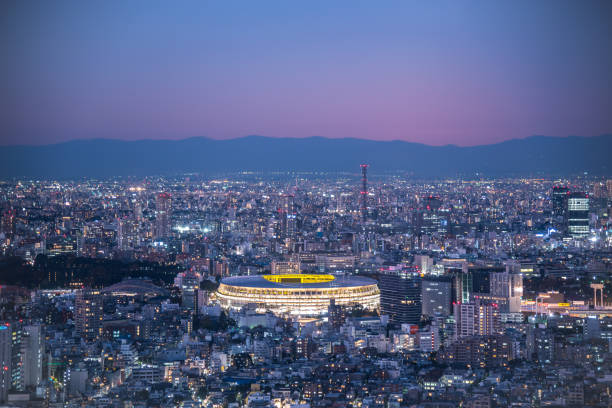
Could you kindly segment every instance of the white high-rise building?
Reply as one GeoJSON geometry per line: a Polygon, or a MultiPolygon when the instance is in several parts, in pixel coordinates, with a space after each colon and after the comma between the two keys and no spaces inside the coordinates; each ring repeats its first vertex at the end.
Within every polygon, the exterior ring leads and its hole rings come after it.
{"type": "Polygon", "coordinates": [[[455,331],[455,338],[471,336],[480,336],[500,334],[501,330],[499,309],[497,304],[486,304],[478,301],[467,303],[454,303],[455,331]]]}

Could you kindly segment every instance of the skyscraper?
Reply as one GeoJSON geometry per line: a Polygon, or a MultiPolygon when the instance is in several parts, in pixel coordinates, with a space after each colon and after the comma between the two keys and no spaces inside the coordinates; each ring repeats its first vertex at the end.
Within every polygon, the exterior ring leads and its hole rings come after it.
{"type": "Polygon", "coordinates": [[[285,194],[282,196],[281,205],[279,211],[281,235],[282,238],[286,238],[291,237],[295,234],[296,230],[296,214],[294,202],[294,195],[290,194],[285,194]]]}
{"type": "Polygon", "coordinates": [[[566,218],[567,231],[570,236],[578,238],[583,237],[589,234],[589,199],[588,194],[581,192],[577,192],[568,194],[566,218]]]}
{"type": "Polygon", "coordinates": [[[487,336],[496,334],[500,334],[500,316],[497,304],[486,304],[478,301],[467,303],[453,303],[455,322],[455,336],[458,338],[468,336],[487,336]]]}
{"type": "Polygon", "coordinates": [[[96,340],[102,333],[103,305],[103,297],[99,291],[94,289],[82,289],[77,292],[75,300],[75,324],[77,332],[81,337],[87,340],[96,340]]]}
{"type": "Polygon", "coordinates": [[[198,297],[198,293],[200,282],[200,275],[192,271],[188,271],[182,276],[180,290],[181,288],[182,308],[189,311],[193,313],[198,313],[198,303],[197,301],[198,297]]]}
{"type": "Polygon", "coordinates": [[[453,301],[464,303],[468,303],[471,299],[473,291],[473,281],[471,273],[460,269],[454,269],[450,272],[453,277],[454,290],[454,294],[453,301]]]}
{"type": "Polygon", "coordinates": [[[554,186],[552,192],[552,212],[554,217],[564,217],[567,205],[567,199],[569,192],[568,187],[564,186],[554,186]]]}
{"type": "Polygon", "coordinates": [[[171,232],[171,198],[170,194],[166,193],[161,193],[157,195],[156,204],[156,224],[155,234],[156,238],[165,238],[169,236],[171,232]]]}
{"type": "Polygon", "coordinates": [[[420,322],[422,310],[421,285],[421,277],[415,270],[402,269],[400,270],[389,270],[379,275],[379,284],[381,312],[389,316],[389,322],[397,324],[417,324],[420,322]]]}
{"type": "Polygon", "coordinates": [[[500,311],[506,313],[521,313],[521,299],[523,291],[523,280],[521,275],[505,271],[503,272],[492,272],[490,280],[490,295],[502,298],[503,302],[500,306],[500,311]]]}
{"type": "Polygon", "coordinates": [[[447,232],[448,223],[446,218],[442,214],[440,210],[442,203],[441,199],[436,196],[430,195],[423,198],[421,208],[414,213],[413,225],[414,223],[414,230],[416,234],[423,234],[427,235],[436,233],[443,234],[447,232]]]}
{"type": "Polygon", "coordinates": [[[360,193],[360,209],[362,222],[366,223],[367,217],[367,197],[368,193],[367,186],[367,168],[370,166],[367,164],[361,164],[362,179],[362,183],[360,193]]]}
{"type": "Polygon", "coordinates": [[[422,314],[428,316],[432,317],[436,314],[438,314],[446,316],[451,314],[452,290],[452,281],[450,277],[427,277],[422,280],[422,314]]]}

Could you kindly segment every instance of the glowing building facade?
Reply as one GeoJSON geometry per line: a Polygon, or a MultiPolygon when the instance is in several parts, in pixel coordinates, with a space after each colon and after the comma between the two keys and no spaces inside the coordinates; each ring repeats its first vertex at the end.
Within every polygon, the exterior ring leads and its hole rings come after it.
{"type": "Polygon", "coordinates": [[[376,281],[365,277],[347,276],[336,277],[332,275],[316,274],[287,274],[279,275],[237,276],[223,279],[217,291],[216,295],[222,306],[227,309],[239,309],[248,304],[254,304],[262,311],[268,310],[278,314],[291,314],[305,316],[316,316],[326,314],[331,300],[335,300],[335,305],[342,306],[360,305],[366,309],[376,309],[379,305],[379,291],[376,281]]]}

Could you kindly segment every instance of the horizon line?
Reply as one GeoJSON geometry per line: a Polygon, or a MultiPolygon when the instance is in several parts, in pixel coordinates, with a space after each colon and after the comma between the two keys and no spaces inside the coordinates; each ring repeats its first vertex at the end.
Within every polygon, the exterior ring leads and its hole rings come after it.
{"type": "Polygon", "coordinates": [[[39,143],[5,144],[0,142],[0,147],[46,147],[81,142],[108,141],[129,143],[148,142],[182,142],[197,139],[202,139],[221,142],[228,141],[226,142],[250,138],[263,138],[268,139],[291,140],[321,139],[330,140],[350,140],[370,142],[389,143],[404,143],[413,144],[431,147],[456,147],[460,148],[469,147],[490,146],[515,141],[525,140],[533,138],[556,138],[560,139],[579,138],[590,138],[607,137],[612,136],[611,132],[598,135],[582,136],[575,135],[557,136],[541,135],[537,134],[521,137],[511,138],[492,143],[476,144],[429,144],[425,143],[399,139],[393,139],[383,140],[355,137],[334,137],[313,135],[311,136],[272,136],[253,134],[227,138],[218,138],[206,136],[193,136],[181,138],[153,138],[131,139],[107,137],[77,138],[73,139],[48,143],[39,143]]]}

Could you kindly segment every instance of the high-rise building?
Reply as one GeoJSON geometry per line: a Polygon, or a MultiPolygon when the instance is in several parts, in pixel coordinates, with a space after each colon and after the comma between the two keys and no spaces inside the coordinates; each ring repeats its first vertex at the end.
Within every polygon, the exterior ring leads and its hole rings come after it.
{"type": "Polygon", "coordinates": [[[13,389],[19,391],[23,391],[22,360],[22,330],[19,324],[7,323],[0,324],[0,402],[6,402],[9,390],[13,389]]]}
{"type": "Polygon", "coordinates": [[[361,164],[362,178],[362,183],[360,193],[360,209],[362,222],[366,223],[368,213],[367,206],[367,197],[368,193],[367,186],[367,168],[370,166],[367,164],[361,164]]]}
{"type": "Polygon", "coordinates": [[[29,325],[24,327],[23,333],[22,348],[23,362],[22,366],[23,376],[23,382],[25,387],[38,385],[42,380],[42,376],[43,372],[42,368],[43,364],[44,346],[43,326],[39,323],[34,325],[29,325]]]}
{"type": "Polygon", "coordinates": [[[126,250],[134,247],[135,241],[135,226],[133,221],[127,218],[118,218],[117,221],[117,245],[118,249],[122,250],[126,250]]]}
{"type": "Polygon", "coordinates": [[[567,206],[567,200],[569,192],[569,188],[565,186],[554,186],[552,192],[552,212],[554,217],[565,217],[565,213],[567,206]]]}
{"type": "Polygon", "coordinates": [[[0,326],[0,402],[5,402],[7,399],[8,392],[11,387],[12,351],[12,339],[10,325],[2,324],[0,326]]]}
{"type": "Polygon", "coordinates": [[[536,360],[543,363],[549,363],[554,361],[555,353],[555,338],[554,333],[547,331],[545,327],[536,327],[532,325],[527,326],[526,343],[526,358],[531,361],[536,360]]]}
{"type": "Polygon", "coordinates": [[[454,292],[453,301],[463,303],[469,303],[472,297],[473,289],[473,285],[472,274],[466,271],[459,269],[453,269],[448,272],[453,276],[454,292]]]}
{"type": "Polygon", "coordinates": [[[295,205],[294,201],[295,197],[291,194],[284,194],[281,198],[281,205],[279,209],[280,225],[281,234],[281,238],[286,238],[294,236],[297,229],[297,225],[295,205]]]}
{"type": "Polygon", "coordinates": [[[171,198],[170,194],[166,193],[161,193],[157,195],[156,204],[156,223],[155,234],[156,238],[165,238],[169,236],[171,232],[171,198]]]}
{"type": "Polygon", "coordinates": [[[427,277],[422,279],[422,313],[423,315],[432,317],[437,314],[444,316],[447,316],[451,314],[452,293],[452,279],[449,277],[427,277]]]}
{"type": "Polygon", "coordinates": [[[589,199],[588,194],[581,192],[575,192],[568,195],[567,203],[566,220],[567,231],[570,236],[578,238],[583,237],[589,234],[589,199]]]}
{"type": "Polygon", "coordinates": [[[99,290],[91,289],[82,289],[77,292],[75,300],[75,324],[77,332],[81,337],[89,341],[98,339],[102,334],[103,304],[103,297],[99,290]]]}
{"type": "Polygon", "coordinates": [[[422,310],[421,285],[421,277],[415,270],[407,269],[402,269],[398,270],[390,270],[383,273],[379,274],[379,284],[381,312],[389,316],[389,322],[397,324],[417,324],[420,322],[422,310]]]}
{"type": "Polygon", "coordinates": [[[413,221],[415,233],[428,235],[429,234],[445,234],[448,230],[448,223],[446,218],[440,210],[442,203],[439,197],[430,195],[423,198],[421,209],[415,212],[413,221]]]}
{"type": "Polygon", "coordinates": [[[455,336],[458,338],[468,336],[487,336],[496,334],[500,334],[500,317],[498,305],[490,303],[485,303],[478,301],[467,303],[453,303],[455,322],[455,336]]]}
{"type": "Polygon", "coordinates": [[[501,265],[494,265],[476,265],[468,267],[468,271],[472,276],[472,288],[474,293],[485,294],[489,294],[491,291],[491,278],[492,274],[497,273],[505,272],[505,267],[501,265]]]}
{"type": "Polygon", "coordinates": [[[188,271],[182,276],[180,290],[181,288],[182,308],[189,311],[193,313],[197,313],[198,309],[198,301],[197,303],[198,296],[198,292],[200,285],[200,275],[192,271],[188,271]]]}
{"type": "Polygon", "coordinates": [[[502,301],[500,305],[500,311],[506,313],[521,313],[521,301],[523,290],[523,280],[521,274],[514,274],[506,271],[504,272],[492,272],[490,278],[490,294],[494,297],[499,297],[502,301]]]}

